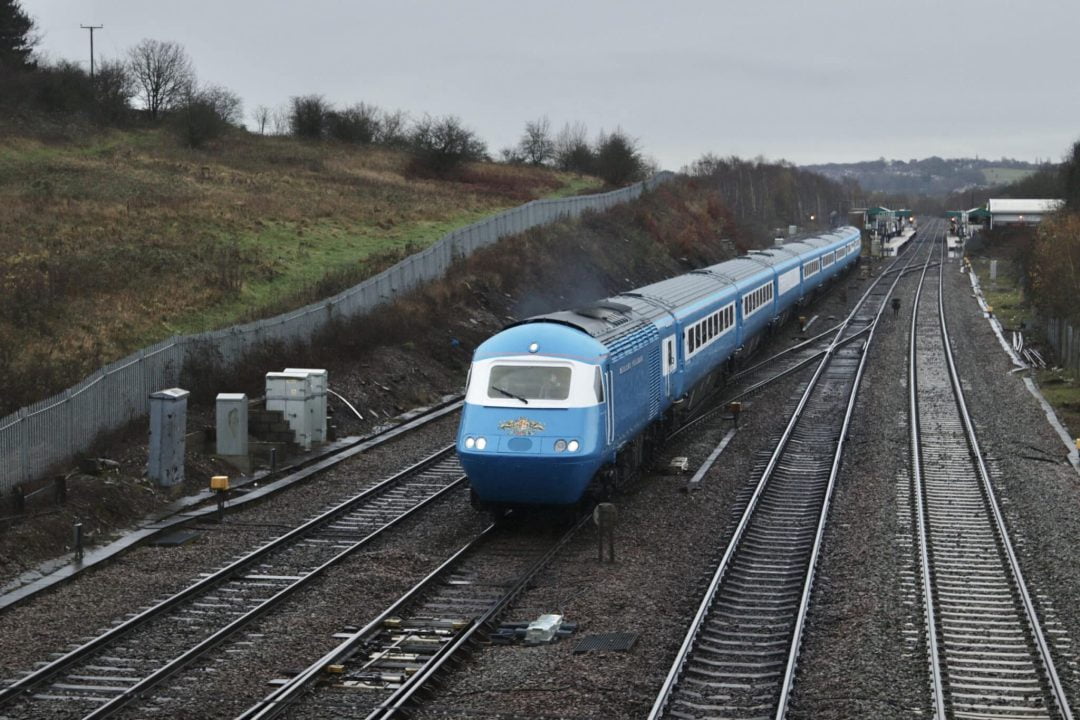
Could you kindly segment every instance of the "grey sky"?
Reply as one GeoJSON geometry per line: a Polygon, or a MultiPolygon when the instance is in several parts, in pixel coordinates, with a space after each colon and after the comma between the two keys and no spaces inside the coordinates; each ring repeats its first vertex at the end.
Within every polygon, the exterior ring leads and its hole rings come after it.
{"type": "Polygon", "coordinates": [[[1078,0],[953,0],[691,1],[548,0],[526,3],[503,0],[361,2],[248,0],[21,0],[45,34],[40,48],[52,56],[88,61],[88,37],[79,24],[105,24],[95,37],[97,56],[117,56],[144,37],[181,42],[192,56],[201,79],[236,90],[249,110],[259,104],[275,107],[296,94],[320,93],[339,105],[363,101],[413,114],[457,114],[496,151],[517,141],[525,121],[546,114],[557,129],[566,121],[583,121],[592,133],[621,126],[666,168],[677,169],[706,152],[787,159],[802,163],[935,155],[1059,159],[1080,135],[1080,97],[1074,76],[1080,60],[1078,0]]]}

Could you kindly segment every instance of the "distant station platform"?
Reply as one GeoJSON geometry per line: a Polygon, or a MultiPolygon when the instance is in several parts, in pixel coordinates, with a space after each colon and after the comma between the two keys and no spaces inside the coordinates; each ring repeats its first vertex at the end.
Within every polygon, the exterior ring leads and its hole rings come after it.
{"type": "Polygon", "coordinates": [[[900,234],[886,241],[882,245],[882,254],[887,257],[897,255],[900,251],[911,239],[915,234],[915,230],[910,228],[905,228],[900,234]]]}
{"type": "Polygon", "coordinates": [[[964,239],[955,235],[947,234],[946,239],[948,254],[948,258],[954,258],[962,255],[964,246],[964,239]]]}

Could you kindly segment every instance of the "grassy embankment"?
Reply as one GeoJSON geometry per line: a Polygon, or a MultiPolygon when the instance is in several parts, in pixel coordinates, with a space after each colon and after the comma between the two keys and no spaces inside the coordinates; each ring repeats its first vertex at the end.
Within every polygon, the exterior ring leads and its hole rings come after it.
{"type": "Polygon", "coordinates": [[[469,165],[453,179],[418,178],[409,172],[409,155],[390,149],[303,143],[290,139],[234,134],[213,150],[200,152],[178,148],[170,137],[155,131],[113,132],[80,140],[51,143],[29,138],[0,138],[0,308],[0,374],[9,378],[0,401],[0,414],[66,387],[101,365],[170,335],[210,329],[282,312],[346,288],[435,241],[447,231],[535,198],[570,195],[599,188],[599,181],[543,169],[484,164],[469,165]]]}
{"type": "MultiPolygon", "coordinates": [[[[1037,327],[1034,310],[1024,293],[1022,285],[1022,269],[1017,259],[1008,257],[1008,253],[995,252],[993,247],[968,255],[987,301],[1004,328],[1011,330],[1020,328],[1022,323],[1027,328],[1037,327]],[[990,280],[990,259],[998,259],[996,280],[990,280]]],[[[1073,371],[1050,368],[1036,371],[1033,375],[1047,401],[1053,406],[1058,416],[1074,437],[1080,437],[1080,380],[1073,371]]]]}

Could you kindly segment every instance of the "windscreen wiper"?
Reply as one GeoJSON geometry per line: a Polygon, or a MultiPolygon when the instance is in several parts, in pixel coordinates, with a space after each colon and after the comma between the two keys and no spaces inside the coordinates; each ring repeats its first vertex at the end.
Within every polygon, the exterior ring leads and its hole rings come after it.
{"type": "Polygon", "coordinates": [[[491,388],[496,391],[508,397],[519,400],[525,404],[528,405],[528,400],[521,396],[512,393],[500,387],[492,385],[491,388]]]}

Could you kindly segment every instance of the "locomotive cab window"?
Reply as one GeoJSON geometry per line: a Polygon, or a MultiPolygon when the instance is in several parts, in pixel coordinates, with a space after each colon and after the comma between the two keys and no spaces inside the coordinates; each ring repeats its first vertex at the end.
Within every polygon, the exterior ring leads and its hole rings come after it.
{"type": "Polygon", "coordinates": [[[487,393],[488,398],[515,398],[528,400],[532,399],[565,400],[569,397],[572,370],[568,367],[549,366],[496,365],[491,368],[487,393]]]}

